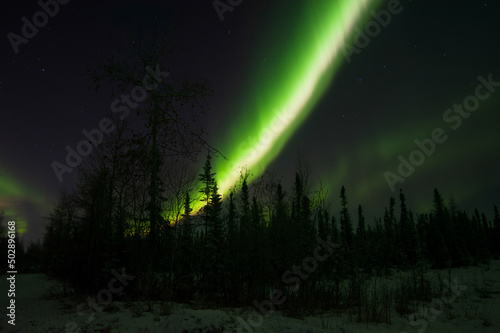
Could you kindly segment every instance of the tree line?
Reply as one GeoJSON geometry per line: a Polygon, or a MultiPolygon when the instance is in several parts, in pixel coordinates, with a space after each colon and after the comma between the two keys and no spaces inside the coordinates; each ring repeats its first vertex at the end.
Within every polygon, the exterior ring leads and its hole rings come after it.
{"type": "Polygon", "coordinates": [[[192,212],[194,202],[188,187],[176,200],[178,209],[160,217],[157,227],[153,229],[146,213],[148,204],[143,195],[121,196],[122,191],[108,191],[110,178],[101,176],[97,170],[72,193],[62,195],[58,205],[50,217],[43,243],[43,269],[65,280],[78,291],[93,292],[109,279],[109,270],[124,267],[138,277],[127,292],[130,298],[165,299],[189,303],[201,299],[223,305],[249,305],[256,299],[265,299],[273,288],[284,288],[290,298],[302,302],[323,300],[326,307],[340,306],[342,302],[356,302],[355,282],[349,293],[342,289],[342,283],[391,273],[395,269],[418,269],[457,267],[484,263],[500,255],[500,216],[495,205],[493,222],[477,210],[471,215],[455,206],[453,202],[445,203],[438,190],[434,190],[431,211],[414,214],[407,205],[404,193],[400,191],[398,199],[390,198],[382,216],[367,224],[362,206],[357,207],[352,218],[345,187],[340,188],[338,210],[329,210],[324,203],[324,193],[309,190],[303,175],[297,171],[294,183],[285,188],[275,177],[264,177],[249,186],[248,173],[242,174],[238,186],[222,201],[209,155],[197,180],[202,185],[198,190],[205,205],[200,212],[192,212]],[[333,253],[297,291],[283,282],[283,274],[311,254],[318,243],[318,237],[338,245],[333,253]]]}

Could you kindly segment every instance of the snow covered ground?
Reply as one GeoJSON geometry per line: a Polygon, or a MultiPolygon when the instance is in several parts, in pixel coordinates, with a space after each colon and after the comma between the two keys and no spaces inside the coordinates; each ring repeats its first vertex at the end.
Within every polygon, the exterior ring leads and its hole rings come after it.
{"type": "MultiPolygon", "coordinates": [[[[148,332],[154,333],[213,332],[288,332],[292,333],[347,332],[375,333],[384,332],[413,333],[454,332],[500,332],[500,261],[493,261],[489,268],[485,266],[428,272],[432,276],[451,276],[454,282],[449,290],[443,293],[441,299],[433,300],[422,312],[428,314],[428,318],[402,317],[393,311],[391,325],[377,324],[362,324],[350,322],[347,316],[336,316],[328,313],[315,317],[308,317],[301,320],[283,317],[278,311],[269,316],[256,315],[258,310],[250,306],[244,309],[212,309],[198,310],[190,309],[183,305],[164,302],[125,302],[113,301],[106,307],[102,307],[87,297],[76,295],[68,296],[61,292],[61,285],[41,274],[18,274],[16,282],[16,326],[8,325],[5,299],[2,295],[2,318],[0,322],[0,332],[58,332],[107,333],[116,332],[125,333],[148,332]]],[[[8,289],[6,275],[0,280],[0,293],[5,296],[8,289]]]]}

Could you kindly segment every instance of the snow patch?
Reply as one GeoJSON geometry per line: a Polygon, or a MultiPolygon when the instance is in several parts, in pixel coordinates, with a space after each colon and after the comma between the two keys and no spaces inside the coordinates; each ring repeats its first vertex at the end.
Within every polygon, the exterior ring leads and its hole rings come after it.
{"type": "Polygon", "coordinates": [[[229,332],[229,328],[234,321],[227,313],[219,310],[197,310],[185,309],[177,312],[172,315],[166,320],[162,326],[165,330],[165,332],[180,333],[210,333],[229,332]]]}

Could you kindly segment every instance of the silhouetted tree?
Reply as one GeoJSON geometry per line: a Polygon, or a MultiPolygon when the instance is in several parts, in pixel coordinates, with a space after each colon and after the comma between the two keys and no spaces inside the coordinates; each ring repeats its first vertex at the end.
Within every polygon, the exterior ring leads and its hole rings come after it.
{"type": "Polygon", "coordinates": [[[344,186],[342,186],[340,194],[341,203],[340,220],[340,235],[343,245],[347,251],[352,250],[353,236],[353,228],[352,223],[348,209],[348,203],[346,195],[344,186]]]}
{"type": "Polygon", "coordinates": [[[493,232],[494,236],[494,245],[495,243],[494,250],[495,256],[498,258],[500,255],[500,216],[497,205],[494,205],[494,219],[493,224],[494,228],[493,232]]]}
{"type": "Polygon", "coordinates": [[[271,216],[270,227],[271,249],[273,255],[272,259],[273,263],[276,281],[280,281],[283,273],[292,263],[292,257],[288,248],[289,247],[284,246],[292,237],[290,226],[288,224],[290,218],[287,212],[287,206],[284,200],[285,195],[281,184],[278,184],[276,188],[275,197],[275,205],[271,216]]]}
{"type": "Polygon", "coordinates": [[[210,154],[207,154],[206,160],[203,168],[203,172],[199,176],[199,182],[201,183],[201,187],[199,191],[202,195],[201,201],[205,203],[204,211],[205,229],[205,236],[209,235],[208,234],[208,230],[209,220],[208,213],[210,201],[213,192],[215,180],[215,173],[212,172],[211,159],[210,154]]]}
{"type": "Polygon", "coordinates": [[[358,224],[356,232],[356,249],[358,257],[357,260],[360,266],[365,272],[370,270],[369,266],[368,257],[367,238],[365,222],[365,218],[363,214],[363,210],[361,205],[358,205],[358,224]]]}
{"type": "Polygon", "coordinates": [[[450,265],[450,258],[448,249],[444,240],[446,230],[447,214],[443,200],[437,189],[434,189],[433,202],[433,209],[432,213],[429,217],[430,221],[429,230],[427,237],[427,247],[431,256],[431,261],[434,268],[443,268],[450,265]]]}
{"type": "Polygon", "coordinates": [[[184,202],[184,210],[180,224],[179,250],[180,254],[180,263],[175,266],[176,276],[176,293],[179,299],[188,300],[191,298],[194,291],[194,263],[196,254],[194,251],[194,246],[192,222],[192,218],[191,214],[192,210],[191,205],[191,199],[188,191],[186,192],[184,202]]]}
{"type": "Polygon", "coordinates": [[[416,242],[415,231],[414,226],[406,205],[406,199],[401,189],[399,197],[400,201],[400,215],[398,232],[397,241],[397,247],[398,245],[397,253],[399,257],[398,263],[404,265],[412,265],[416,263],[416,242]]]}

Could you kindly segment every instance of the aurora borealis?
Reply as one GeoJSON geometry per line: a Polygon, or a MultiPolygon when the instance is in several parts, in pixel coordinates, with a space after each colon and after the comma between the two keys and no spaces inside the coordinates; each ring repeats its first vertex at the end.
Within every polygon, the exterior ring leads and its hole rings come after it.
{"type": "Polygon", "coordinates": [[[368,1],[343,1],[324,3],[302,4],[303,10],[295,31],[289,31],[289,42],[281,43],[276,61],[256,71],[256,76],[267,84],[254,89],[258,98],[249,98],[255,102],[245,104],[238,113],[237,121],[243,125],[236,124],[228,135],[232,140],[219,140],[215,145],[230,156],[230,162],[220,159],[214,169],[221,179],[220,190],[224,195],[237,182],[242,167],[251,170],[254,176],[259,176],[270,162],[276,157],[296,129],[311,111],[331,80],[336,69],[343,59],[341,49],[353,28],[354,24],[367,14],[368,1]],[[267,89],[267,85],[278,87],[274,90],[267,89]],[[223,144],[230,141],[232,145],[223,144]]]}
{"type": "MultiPolygon", "coordinates": [[[[383,173],[397,171],[400,155],[406,158],[417,148],[414,141],[428,139],[435,128],[442,128],[448,138],[403,182],[394,186],[404,190],[411,210],[420,211],[430,208],[433,188],[438,188],[447,200],[452,195],[458,204],[472,211],[476,207],[491,215],[493,203],[499,204],[500,190],[498,135],[500,91],[493,92],[456,130],[443,120],[443,113],[475,93],[479,75],[500,82],[498,36],[500,32],[496,19],[500,4],[491,1],[460,3],[453,1],[431,2],[400,0],[401,11],[362,48],[347,60],[341,48],[347,44],[355,45],[354,38],[374,17],[372,13],[388,8],[390,1],[347,0],[245,1],[226,14],[222,23],[210,1],[173,3],[128,0],[69,3],[32,39],[15,53],[5,35],[1,44],[4,58],[0,80],[2,103],[2,131],[0,143],[0,206],[11,219],[27,222],[27,238],[37,239],[43,229],[44,218],[60,191],[73,185],[74,173],[60,185],[50,165],[55,160],[64,160],[66,145],[74,146],[81,138],[81,129],[91,129],[107,114],[111,100],[108,93],[89,91],[90,79],[83,74],[102,61],[101,54],[111,54],[128,49],[128,36],[136,34],[154,35],[153,21],[163,32],[176,25],[171,34],[173,43],[179,46],[170,64],[161,65],[170,71],[172,80],[183,76],[206,79],[216,91],[204,120],[211,144],[228,157],[212,159],[221,191],[226,194],[238,178],[240,167],[247,167],[256,178],[263,170],[274,170],[286,184],[292,179],[298,154],[311,166],[311,182],[313,186],[320,182],[327,188],[329,204],[338,211],[338,191],[344,184],[353,211],[361,203],[370,222],[373,216],[380,216],[392,193],[383,173]]],[[[2,34],[21,31],[21,17],[31,15],[40,9],[37,4],[18,2],[2,13],[2,34]]]]}
{"type": "Polygon", "coordinates": [[[45,214],[49,211],[43,208],[48,206],[43,194],[27,185],[22,180],[14,178],[12,174],[3,169],[0,169],[0,212],[4,213],[6,218],[15,219],[18,233],[22,235],[27,231],[29,219],[36,220],[38,215],[45,214]]]}

